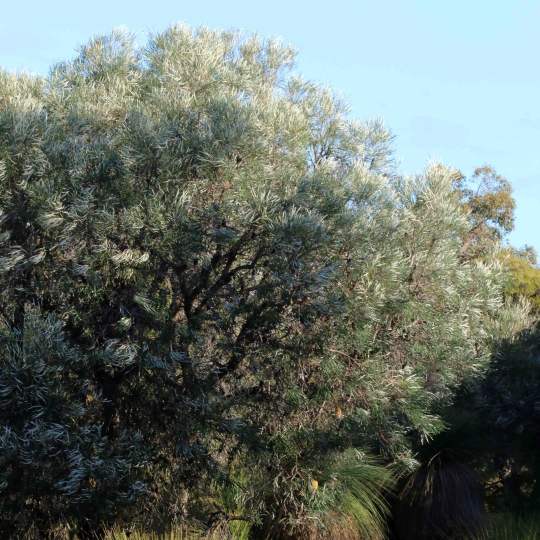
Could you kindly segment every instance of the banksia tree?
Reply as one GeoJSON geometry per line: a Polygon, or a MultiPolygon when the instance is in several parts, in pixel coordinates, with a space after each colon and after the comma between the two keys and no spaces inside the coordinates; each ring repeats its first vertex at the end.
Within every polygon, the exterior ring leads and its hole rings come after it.
{"type": "Polygon", "coordinates": [[[300,79],[291,70],[295,54],[280,44],[224,33],[172,27],[137,50],[128,35],[118,33],[91,41],[74,60],[54,67],[47,78],[0,74],[0,155],[2,370],[0,386],[2,516],[17,516],[3,527],[33,522],[42,529],[66,519],[99,523],[159,511],[172,521],[194,519],[209,525],[235,518],[216,497],[222,486],[238,481],[243,518],[255,524],[254,534],[297,537],[328,532],[331,518],[374,538],[383,534],[384,492],[391,484],[385,462],[414,467],[412,447],[442,428],[433,405],[449,398],[459,380],[483,368],[493,339],[519,325],[516,315],[501,305],[498,271],[488,256],[478,265],[460,256],[468,221],[455,190],[455,172],[436,165],[417,178],[399,179],[393,168],[390,134],[378,122],[358,123],[348,120],[346,108],[327,91],[300,79]]]}

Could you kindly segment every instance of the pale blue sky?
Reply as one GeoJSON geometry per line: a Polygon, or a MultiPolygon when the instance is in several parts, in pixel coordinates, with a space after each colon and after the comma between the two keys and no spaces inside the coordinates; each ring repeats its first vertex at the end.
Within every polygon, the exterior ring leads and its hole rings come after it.
{"type": "Polygon", "coordinates": [[[490,163],[513,184],[518,205],[516,228],[510,240],[517,246],[528,243],[540,251],[540,68],[540,0],[335,0],[331,2],[314,1],[176,0],[95,0],[87,2],[60,0],[27,0],[4,2],[0,14],[0,66],[10,70],[25,70],[45,74],[52,63],[73,55],[75,48],[96,34],[105,33],[118,26],[126,26],[143,42],[147,33],[158,31],[175,22],[260,33],[264,37],[279,37],[299,50],[298,65],[303,76],[330,85],[349,102],[354,116],[361,118],[382,117],[397,137],[395,147],[403,172],[418,172],[432,159],[440,160],[469,173],[478,165],[490,163]]]}

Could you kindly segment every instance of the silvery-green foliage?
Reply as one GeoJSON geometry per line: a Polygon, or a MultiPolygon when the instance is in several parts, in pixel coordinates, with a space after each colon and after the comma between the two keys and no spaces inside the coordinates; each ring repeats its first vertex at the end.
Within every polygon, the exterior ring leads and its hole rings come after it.
{"type": "Polygon", "coordinates": [[[152,37],[144,48],[135,48],[131,36],[120,32],[90,41],[73,61],[56,65],[45,79],[0,73],[0,309],[8,347],[0,362],[8,378],[13,362],[28,362],[28,379],[6,379],[4,399],[20,400],[3,418],[2,458],[27,471],[39,462],[46,472],[64,459],[64,471],[46,478],[41,492],[29,476],[21,483],[4,476],[2,485],[18,509],[34,489],[35,506],[69,508],[93,502],[97,519],[113,517],[146,486],[145,508],[151,517],[165,494],[182,488],[186,503],[171,505],[169,518],[215,515],[205,491],[232,468],[250,476],[243,502],[255,520],[301,526],[318,505],[305,486],[330,457],[352,449],[374,452],[410,468],[414,462],[412,443],[425,440],[442,427],[433,405],[449,398],[456,383],[485,366],[493,339],[506,328],[519,328],[519,317],[508,307],[502,322],[498,270],[487,257],[481,264],[463,260],[459,254],[466,218],[453,191],[453,172],[436,164],[417,177],[404,179],[397,176],[391,151],[392,137],[380,122],[351,122],[346,107],[328,91],[300,79],[293,71],[294,53],[277,42],[176,26],[152,37]],[[84,484],[90,470],[111,482],[109,498],[102,498],[100,481],[84,484]],[[54,337],[55,364],[40,347],[40,334],[54,337]],[[61,441],[61,454],[43,452],[52,441],[61,441]],[[95,397],[90,414],[83,395],[87,386],[95,397]],[[39,377],[43,388],[32,394],[32,377],[39,377]],[[32,354],[24,352],[24,343],[35,344],[32,354]]]}
{"type": "Polygon", "coordinates": [[[18,331],[2,328],[0,338],[2,369],[0,373],[0,489],[1,529],[4,535],[24,531],[31,525],[46,526],[51,523],[60,522],[75,514],[79,514],[81,519],[98,514],[107,514],[107,507],[120,507],[133,504],[144,491],[144,486],[134,473],[133,466],[144,464],[140,437],[133,433],[121,432],[112,446],[102,432],[101,418],[104,405],[103,398],[92,379],[92,361],[82,352],[68,343],[61,324],[52,316],[44,318],[31,311],[26,317],[23,337],[18,331]]]}
{"type": "Polygon", "coordinates": [[[420,176],[390,181],[382,178],[377,181],[364,173],[360,174],[359,187],[372,201],[369,212],[361,211],[348,239],[350,265],[340,282],[346,291],[349,314],[332,357],[341,363],[353,358],[362,365],[361,375],[350,392],[367,403],[359,411],[355,411],[356,402],[351,400],[351,422],[377,434],[376,443],[380,449],[394,455],[407,451],[407,437],[413,429],[424,442],[441,429],[442,423],[433,413],[433,405],[441,406],[450,399],[457,384],[485,369],[497,339],[524,326],[528,320],[522,309],[504,306],[500,290],[501,272],[497,265],[488,261],[463,261],[460,255],[463,231],[467,229],[467,221],[452,185],[454,172],[440,165],[432,165],[420,176]],[[376,429],[367,429],[371,422],[376,429]]]}

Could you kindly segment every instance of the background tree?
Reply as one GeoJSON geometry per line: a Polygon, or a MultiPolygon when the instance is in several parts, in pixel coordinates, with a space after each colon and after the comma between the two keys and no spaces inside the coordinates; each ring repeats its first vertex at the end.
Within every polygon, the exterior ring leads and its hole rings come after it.
{"type": "Polygon", "coordinates": [[[521,250],[511,249],[504,250],[501,256],[502,261],[508,272],[508,280],[505,288],[505,292],[508,297],[515,299],[526,298],[536,316],[540,315],[540,269],[537,264],[537,260],[535,250],[527,246],[521,250]]]}
{"type": "Polygon", "coordinates": [[[512,196],[512,190],[510,182],[498,173],[489,165],[485,165],[476,169],[470,178],[465,177],[461,173],[457,173],[455,183],[457,192],[469,217],[469,227],[465,235],[462,250],[464,256],[473,257],[481,256],[491,249],[497,244],[513,229],[515,202],[512,196]]]}

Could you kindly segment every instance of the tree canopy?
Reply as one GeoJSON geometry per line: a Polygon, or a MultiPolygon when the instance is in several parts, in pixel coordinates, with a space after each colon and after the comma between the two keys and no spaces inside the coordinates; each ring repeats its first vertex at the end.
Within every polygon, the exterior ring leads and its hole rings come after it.
{"type": "Polygon", "coordinates": [[[227,33],[172,27],[137,49],[129,35],[119,32],[90,41],[73,60],[55,66],[46,78],[0,73],[0,315],[0,490],[0,529],[6,536],[32,526],[42,531],[66,520],[78,520],[81,529],[125,519],[149,523],[165,514],[170,521],[197,520],[209,526],[241,513],[260,535],[299,537],[301,531],[353,526],[372,539],[384,529],[384,491],[392,485],[388,465],[410,472],[417,466],[414,450],[444,428],[439,412],[461,382],[485,370],[496,342],[515,334],[528,324],[527,307],[504,302],[505,273],[497,257],[497,246],[479,237],[510,228],[513,205],[507,182],[489,168],[477,170],[478,191],[456,185],[457,171],[435,164],[416,177],[404,178],[393,167],[392,136],[381,123],[351,121],[346,106],[329,91],[301,79],[294,71],[294,52],[278,43],[227,33]],[[471,253],[481,245],[482,257],[471,253]]]}

